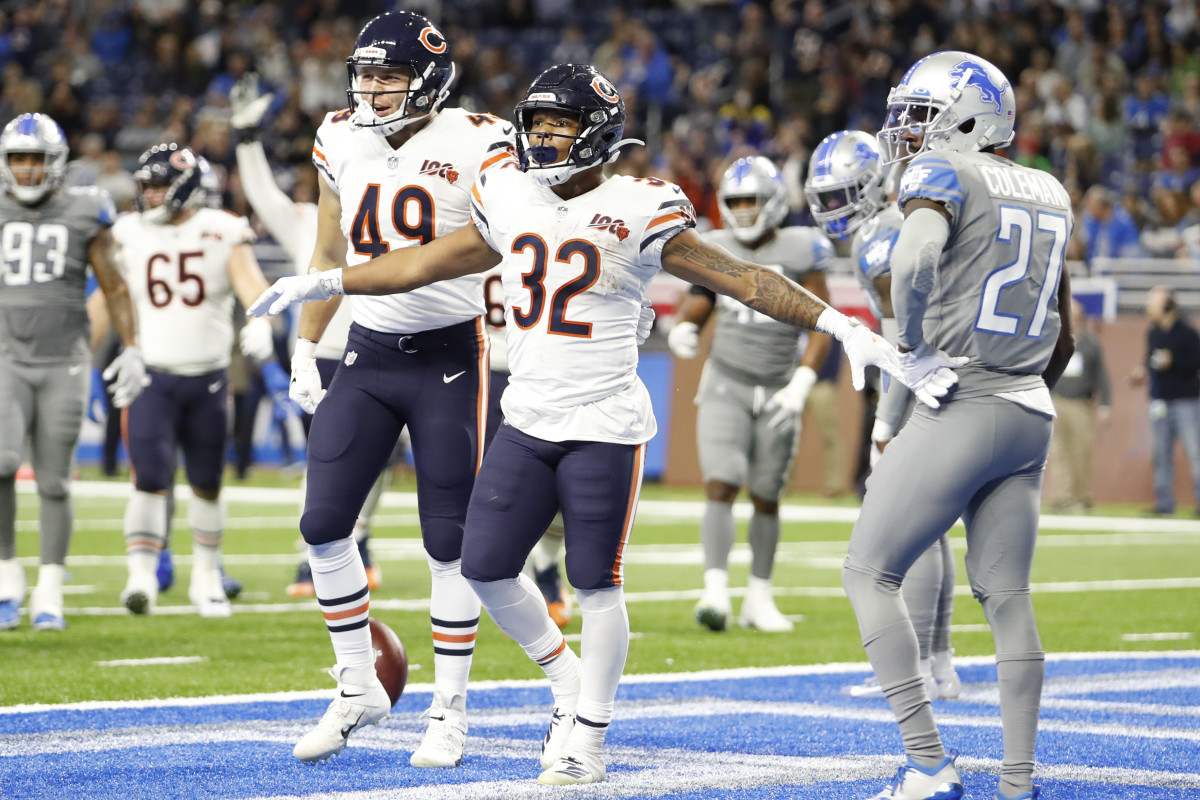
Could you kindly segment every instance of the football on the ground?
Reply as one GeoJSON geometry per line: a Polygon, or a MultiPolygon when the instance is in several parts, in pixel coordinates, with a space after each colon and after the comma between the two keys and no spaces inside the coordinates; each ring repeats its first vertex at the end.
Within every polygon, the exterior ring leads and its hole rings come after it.
{"type": "Polygon", "coordinates": [[[393,706],[401,696],[406,684],[408,671],[408,663],[405,649],[398,635],[387,625],[372,617],[369,622],[373,648],[375,652],[375,665],[377,676],[387,693],[393,706]]]}

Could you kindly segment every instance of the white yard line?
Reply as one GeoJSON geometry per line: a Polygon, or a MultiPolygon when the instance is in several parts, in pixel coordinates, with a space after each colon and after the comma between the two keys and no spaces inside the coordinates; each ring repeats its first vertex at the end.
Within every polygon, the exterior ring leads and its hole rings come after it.
{"type": "Polygon", "coordinates": [[[175,657],[156,657],[136,659],[120,659],[94,662],[95,666],[104,667],[154,666],[163,665],[175,665],[197,663],[208,661],[208,657],[192,656],[179,656],[175,657]]]}

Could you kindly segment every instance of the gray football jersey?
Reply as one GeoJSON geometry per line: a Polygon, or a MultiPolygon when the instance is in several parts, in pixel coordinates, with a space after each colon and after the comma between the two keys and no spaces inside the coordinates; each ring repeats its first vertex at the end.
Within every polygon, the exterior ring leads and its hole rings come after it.
{"type": "Polygon", "coordinates": [[[115,209],[108,193],[96,187],[68,187],[57,190],[47,201],[34,207],[22,205],[6,193],[0,194],[0,235],[4,264],[0,286],[0,351],[15,361],[26,363],[56,363],[86,360],[89,356],[89,325],[85,308],[89,244],[100,231],[114,222],[115,209]]]}
{"type": "Polygon", "coordinates": [[[916,197],[942,203],[951,215],[949,239],[942,254],[923,323],[924,340],[951,355],[971,357],[967,366],[958,370],[960,398],[1042,387],[1041,374],[1052,355],[1061,326],[1057,306],[1057,288],[1073,223],[1071,202],[1061,183],[1049,174],[994,155],[974,152],[929,151],[914,158],[901,179],[898,201],[901,207],[916,197]]]}
{"type": "MultiPolygon", "coordinates": [[[[803,330],[777,321],[723,295],[717,295],[717,321],[709,357],[727,373],[739,380],[758,385],[784,384],[790,379],[798,364],[803,345],[807,340],[803,330]]],[[[739,258],[759,264],[800,283],[810,271],[827,269],[834,251],[827,238],[816,228],[788,227],[778,230],[774,238],[755,251],[745,247],[727,230],[715,230],[704,234],[705,239],[726,249],[739,258]]]]}
{"type": "Polygon", "coordinates": [[[856,277],[865,294],[869,306],[876,319],[883,319],[881,300],[874,284],[875,279],[890,274],[891,253],[904,219],[896,203],[888,203],[856,231],[852,239],[850,256],[856,277]]]}

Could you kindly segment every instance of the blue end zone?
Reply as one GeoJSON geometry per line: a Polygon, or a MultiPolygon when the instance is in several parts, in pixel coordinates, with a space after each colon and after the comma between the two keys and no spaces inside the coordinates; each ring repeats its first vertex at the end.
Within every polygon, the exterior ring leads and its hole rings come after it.
{"type": "MultiPolygon", "coordinates": [[[[543,683],[481,684],[472,687],[467,756],[459,770],[419,770],[408,767],[407,756],[421,739],[431,686],[411,686],[385,724],[356,734],[343,754],[324,766],[302,766],[291,757],[292,745],[323,712],[327,700],[315,693],[0,710],[0,798],[323,797],[345,793],[347,798],[495,798],[541,796],[755,800],[766,798],[869,798],[881,789],[900,763],[900,738],[886,701],[844,698],[838,690],[866,678],[866,669],[833,666],[628,677],[619,692],[616,718],[607,742],[608,781],[598,786],[555,790],[536,785],[538,747],[548,716],[549,690],[543,683]]],[[[1200,652],[1059,657],[1048,662],[1035,779],[1047,799],[1127,797],[1145,800],[1200,796],[1200,652]]],[[[934,707],[946,744],[962,752],[958,762],[970,798],[991,798],[999,776],[1001,737],[994,666],[973,658],[958,667],[965,687],[960,701],[937,701],[934,707]]]]}

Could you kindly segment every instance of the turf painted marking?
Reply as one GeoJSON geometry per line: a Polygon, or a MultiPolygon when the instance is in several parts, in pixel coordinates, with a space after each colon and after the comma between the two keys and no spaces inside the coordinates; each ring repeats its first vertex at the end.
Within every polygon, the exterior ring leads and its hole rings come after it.
{"type": "Polygon", "coordinates": [[[1169,641],[1181,641],[1193,638],[1193,632],[1153,632],[1149,633],[1130,633],[1122,634],[1121,639],[1127,642],[1146,642],[1169,641]]]}
{"type": "Polygon", "coordinates": [[[123,659],[100,661],[94,662],[96,666],[107,667],[148,666],[189,664],[209,661],[208,657],[191,656],[187,657],[155,657],[136,659],[123,659]]]}

